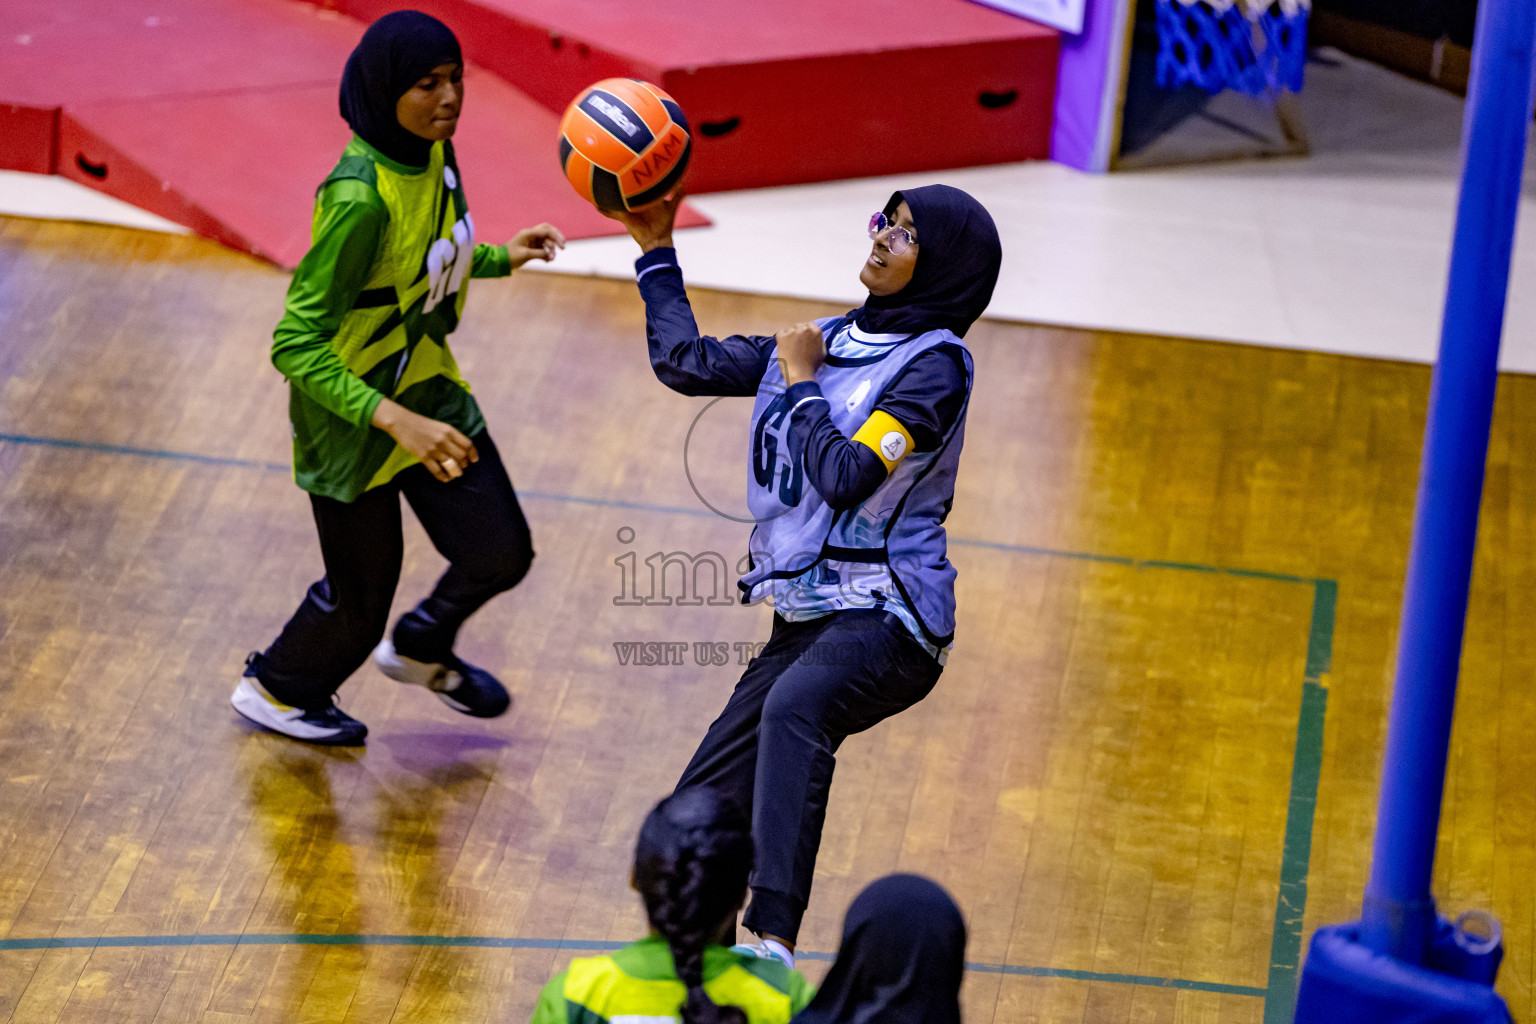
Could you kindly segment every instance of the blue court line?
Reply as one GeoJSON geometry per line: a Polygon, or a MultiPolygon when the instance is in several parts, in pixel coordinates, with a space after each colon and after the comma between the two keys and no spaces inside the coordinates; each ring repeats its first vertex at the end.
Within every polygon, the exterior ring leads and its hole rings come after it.
{"type": "Polygon", "coordinates": [[[706,509],[667,506],[547,492],[518,490],[516,495],[520,498],[582,504],[595,507],[614,508],[716,519],[721,517],[706,509]]]}
{"type": "MultiPolygon", "coordinates": [[[[13,939],[0,939],[0,951],[25,950],[267,945],[456,947],[598,952],[620,949],[626,943],[617,941],[454,936],[366,934],[299,934],[229,934],[13,939]]],[[[1263,988],[1180,979],[967,961],[966,969],[975,972],[1144,985],[1261,998],[1267,993],[1263,988]]],[[[834,954],[807,951],[796,955],[801,960],[832,961],[834,954]]]]}
{"type": "MultiPolygon", "coordinates": [[[[1338,587],[1337,581],[1250,569],[1069,551],[951,536],[952,544],[1019,554],[1073,559],[1134,568],[1197,572],[1313,586],[1314,598],[1290,787],[1280,886],[1276,902],[1267,988],[1261,988],[1148,977],[986,964],[968,964],[968,969],[983,972],[1095,980],[1265,997],[1264,1024],[1286,1024],[1294,1007],[1317,790],[1320,781],[1327,689],[1321,677],[1330,670],[1338,587]]],[[[285,464],[0,432],[1,442],[230,467],[292,472],[285,464]]],[[[710,511],[536,491],[519,491],[520,497],[647,512],[713,517],[710,511]]],[[[545,940],[477,940],[473,942],[422,936],[351,936],[363,944],[379,944],[382,939],[414,940],[417,944],[451,945],[539,943],[545,940]]],[[[617,948],[609,945],[581,946],[567,943],[562,946],[529,945],[523,948],[617,948]]],[[[48,942],[57,940],[0,940],[0,950],[43,946],[10,946],[9,942],[48,942]]],[[[288,941],[334,942],[342,937],[289,937],[288,941]]],[[[244,942],[263,941],[261,936],[232,938],[244,942]]],[[[805,959],[827,959],[825,954],[805,953],[805,959]]],[[[83,944],[105,944],[110,940],[77,940],[83,944]]],[[[168,941],[148,944],[198,944],[168,941]]]]}
{"type": "Polygon", "coordinates": [[[1140,570],[1163,570],[1188,571],[1269,581],[1313,585],[1320,582],[1333,585],[1333,581],[1259,570],[1163,560],[1147,559],[1073,551],[952,536],[948,542],[953,545],[1001,551],[1010,553],[1064,558],[1119,565],[1140,570]]]}
{"type": "MultiPolygon", "coordinates": [[[[1047,556],[1119,565],[1140,569],[1166,569],[1220,574],[1282,582],[1314,584],[1316,579],[1257,570],[1160,560],[1142,560],[1129,557],[1082,552],[951,536],[948,541],[954,545],[1001,551],[1017,554],[1047,556]]],[[[243,468],[292,473],[288,464],[119,445],[21,434],[0,433],[0,442],[163,460],[179,461],[225,468],[243,468]]],[[[671,506],[552,492],[517,490],[519,498],[580,504],[588,506],[707,518],[720,518],[707,509],[671,506]]]]}
{"type": "Polygon", "coordinates": [[[5,433],[0,433],[0,442],[22,445],[86,451],[103,454],[124,455],[161,460],[179,461],[211,466],[260,469],[267,471],[289,472],[291,467],[285,464],[245,459],[212,456],[169,450],[149,449],[96,442],[90,442],[67,439],[5,433]]]}

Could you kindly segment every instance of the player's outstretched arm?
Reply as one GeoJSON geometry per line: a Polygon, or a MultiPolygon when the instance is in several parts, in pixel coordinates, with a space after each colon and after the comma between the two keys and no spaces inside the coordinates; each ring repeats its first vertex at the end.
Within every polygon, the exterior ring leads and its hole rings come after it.
{"type": "Polygon", "coordinates": [[[683,283],[671,235],[683,196],[680,188],[656,203],[634,211],[602,211],[624,225],[643,252],[636,265],[637,282],[646,305],[647,337],[652,368],[661,382],[681,394],[700,396],[754,396],[769,362],[775,341],[772,336],[732,336],[720,339],[700,335],[683,283]]]}
{"type": "Polygon", "coordinates": [[[559,230],[547,222],[520,231],[504,245],[476,243],[470,273],[471,278],[497,278],[507,276],[532,259],[553,260],[558,250],[565,247],[565,238],[559,230]]]}
{"type": "Polygon", "coordinates": [[[506,244],[513,269],[517,269],[529,261],[536,259],[551,261],[555,258],[557,251],[565,247],[566,239],[557,228],[546,222],[520,231],[506,244]]]}

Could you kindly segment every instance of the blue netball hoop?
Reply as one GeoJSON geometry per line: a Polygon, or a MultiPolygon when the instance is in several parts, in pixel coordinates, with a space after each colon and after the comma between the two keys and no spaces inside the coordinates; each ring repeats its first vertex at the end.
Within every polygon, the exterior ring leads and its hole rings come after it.
{"type": "Polygon", "coordinates": [[[1478,17],[1463,147],[1463,174],[1439,355],[1433,377],[1405,595],[1372,865],[1360,921],[1316,931],[1302,975],[1295,1020],[1302,1023],[1415,1021],[1421,1024],[1504,1024],[1511,1016],[1492,986],[1503,952],[1497,923],[1485,915],[1464,915],[1453,924],[1438,915],[1430,887],[1466,614],[1528,132],[1536,96],[1536,6],[1528,0],[1484,0],[1478,17]]]}
{"type": "Polygon", "coordinates": [[[1310,0],[1276,0],[1272,4],[1258,0],[1156,0],[1158,38],[1157,84],[1166,89],[1192,84],[1214,94],[1230,89],[1252,96],[1268,96],[1286,91],[1299,92],[1303,85],[1310,0]]]}

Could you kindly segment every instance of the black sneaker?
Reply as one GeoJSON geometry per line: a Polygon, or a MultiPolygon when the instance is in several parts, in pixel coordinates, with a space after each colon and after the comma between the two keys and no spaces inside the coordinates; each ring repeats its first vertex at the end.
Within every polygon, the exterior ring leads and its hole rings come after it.
{"type": "Polygon", "coordinates": [[[512,703],[508,691],[492,674],[451,655],[445,662],[423,662],[403,656],[396,651],[391,638],[386,636],[375,649],[373,656],[375,663],[387,677],[403,683],[424,686],[433,691],[448,706],[458,712],[481,718],[494,718],[506,712],[512,703]]]}
{"type": "Polygon", "coordinates": [[[256,655],[252,655],[231,699],[232,706],[245,718],[267,729],[295,739],[318,744],[350,746],[362,744],[367,734],[367,726],[343,712],[335,703],[320,710],[307,711],[282,704],[261,685],[255,674],[256,655]]]}

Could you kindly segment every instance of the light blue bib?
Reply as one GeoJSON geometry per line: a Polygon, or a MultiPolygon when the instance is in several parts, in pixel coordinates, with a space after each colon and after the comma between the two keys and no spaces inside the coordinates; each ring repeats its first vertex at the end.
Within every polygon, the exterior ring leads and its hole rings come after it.
{"type": "MultiPolygon", "coordinates": [[[[936,451],[909,454],[865,503],[836,513],[811,486],[788,436],[791,411],[775,351],[755,397],[749,453],[748,505],[757,522],[748,545],[752,566],[740,582],[744,603],[771,598],[777,613],[789,620],[807,619],[850,608],[884,608],[900,617],[914,635],[941,661],[954,636],[954,569],[947,559],[944,520],[950,507],[964,434],[965,404],[936,451]]],[[[945,329],[914,336],[864,334],[846,317],[820,321],[829,354],[816,376],[836,428],[850,438],[868,418],[888,387],[915,358],[941,344],[957,345],[964,354],[968,391],[973,374],[972,359],[962,340],[945,329]]]]}

